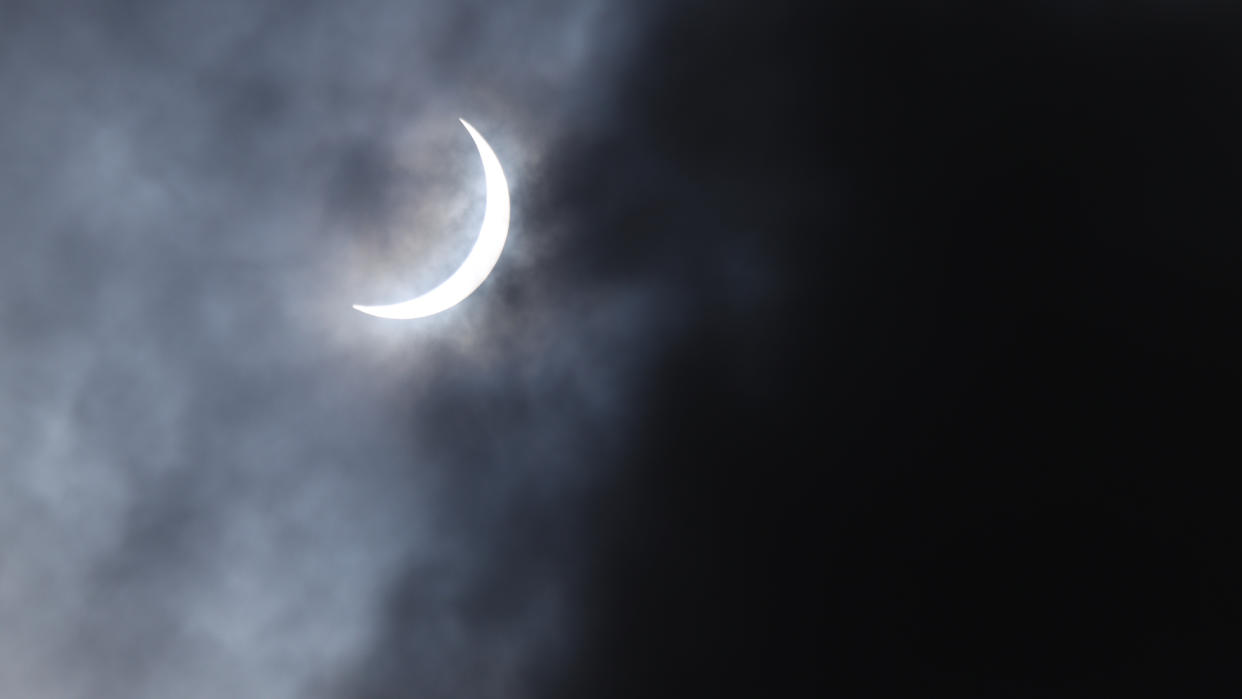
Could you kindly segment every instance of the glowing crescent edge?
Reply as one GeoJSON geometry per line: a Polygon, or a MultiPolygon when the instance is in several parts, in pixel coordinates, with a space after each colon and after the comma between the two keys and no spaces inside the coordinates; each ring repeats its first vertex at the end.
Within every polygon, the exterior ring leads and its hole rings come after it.
{"type": "Polygon", "coordinates": [[[497,262],[507,238],[510,213],[508,185],[501,166],[494,152],[482,136],[465,119],[459,119],[474,141],[482,160],[486,186],[486,204],[484,216],[476,242],[458,269],[438,286],[423,294],[407,301],[385,305],[353,305],[354,309],[373,316],[392,319],[411,319],[429,316],[447,310],[465,299],[478,288],[489,275],[497,262]]]}

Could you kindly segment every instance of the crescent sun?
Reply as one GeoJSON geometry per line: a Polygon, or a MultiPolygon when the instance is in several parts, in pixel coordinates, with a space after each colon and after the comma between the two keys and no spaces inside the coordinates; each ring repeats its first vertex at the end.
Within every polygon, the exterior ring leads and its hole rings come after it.
{"type": "Polygon", "coordinates": [[[497,262],[507,238],[510,213],[508,185],[497,157],[483,137],[465,119],[459,119],[472,138],[480,154],[484,171],[486,187],[486,206],[482,224],[474,246],[460,266],[453,274],[433,289],[410,300],[386,305],[353,305],[354,309],[376,317],[395,319],[411,319],[429,316],[451,308],[466,298],[478,288],[489,275],[497,262]]]}

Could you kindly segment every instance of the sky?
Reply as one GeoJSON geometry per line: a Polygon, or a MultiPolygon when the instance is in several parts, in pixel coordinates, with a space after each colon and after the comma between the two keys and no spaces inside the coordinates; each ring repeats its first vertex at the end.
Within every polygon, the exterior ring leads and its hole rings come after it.
{"type": "Polygon", "coordinates": [[[959,4],[571,0],[119,1],[83,3],[6,1],[0,11],[0,697],[318,699],[724,696],[1105,696],[1140,690],[1230,696],[1240,625],[1237,507],[1228,484],[1236,463],[1239,332],[1242,17],[1209,3],[1000,2],[982,10],[959,4]],[[448,277],[469,250],[485,204],[482,169],[461,117],[485,135],[506,170],[514,210],[507,245],[489,280],[454,309],[412,322],[379,320],[350,307],[410,298],[448,277]]]}

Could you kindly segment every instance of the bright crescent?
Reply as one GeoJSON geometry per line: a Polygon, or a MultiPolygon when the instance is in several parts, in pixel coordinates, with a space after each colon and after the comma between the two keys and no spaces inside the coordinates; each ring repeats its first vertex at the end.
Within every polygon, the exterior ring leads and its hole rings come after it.
{"type": "Polygon", "coordinates": [[[510,214],[510,202],[507,182],[497,157],[483,137],[464,119],[459,119],[473,139],[482,160],[486,185],[486,206],[483,220],[476,242],[459,268],[438,286],[423,294],[407,301],[385,305],[353,305],[354,309],[373,316],[392,319],[411,319],[429,316],[447,310],[465,299],[478,288],[489,275],[499,258],[507,238],[510,214]]]}

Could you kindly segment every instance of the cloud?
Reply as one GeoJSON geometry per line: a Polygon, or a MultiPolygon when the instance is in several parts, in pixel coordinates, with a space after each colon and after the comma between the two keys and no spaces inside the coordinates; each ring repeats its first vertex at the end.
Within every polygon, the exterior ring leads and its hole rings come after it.
{"type": "Polygon", "coordinates": [[[599,117],[640,17],[624,3],[545,1],[503,3],[377,1],[357,3],[164,2],[6,4],[0,72],[4,129],[0,136],[0,435],[0,546],[0,695],[52,698],[387,696],[521,696],[535,691],[531,672],[571,636],[569,576],[581,541],[570,530],[582,496],[610,467],[583,457],[607,454],[624,435],[629,397],[670,316],[654,284],[569,288],[558,250],[580,220],[556,212],[561,193],[540,190],[570,132],[599,117]],[[384,324],[352,312],[349,304],[423,289],[460,259],[470,241],[456,239],[482,212],[476,158],[455,117],[466,116],[485,132],[510,171],[516,206],[510,248],[488,289],[455,311],[419,324],[384,324]]]}

